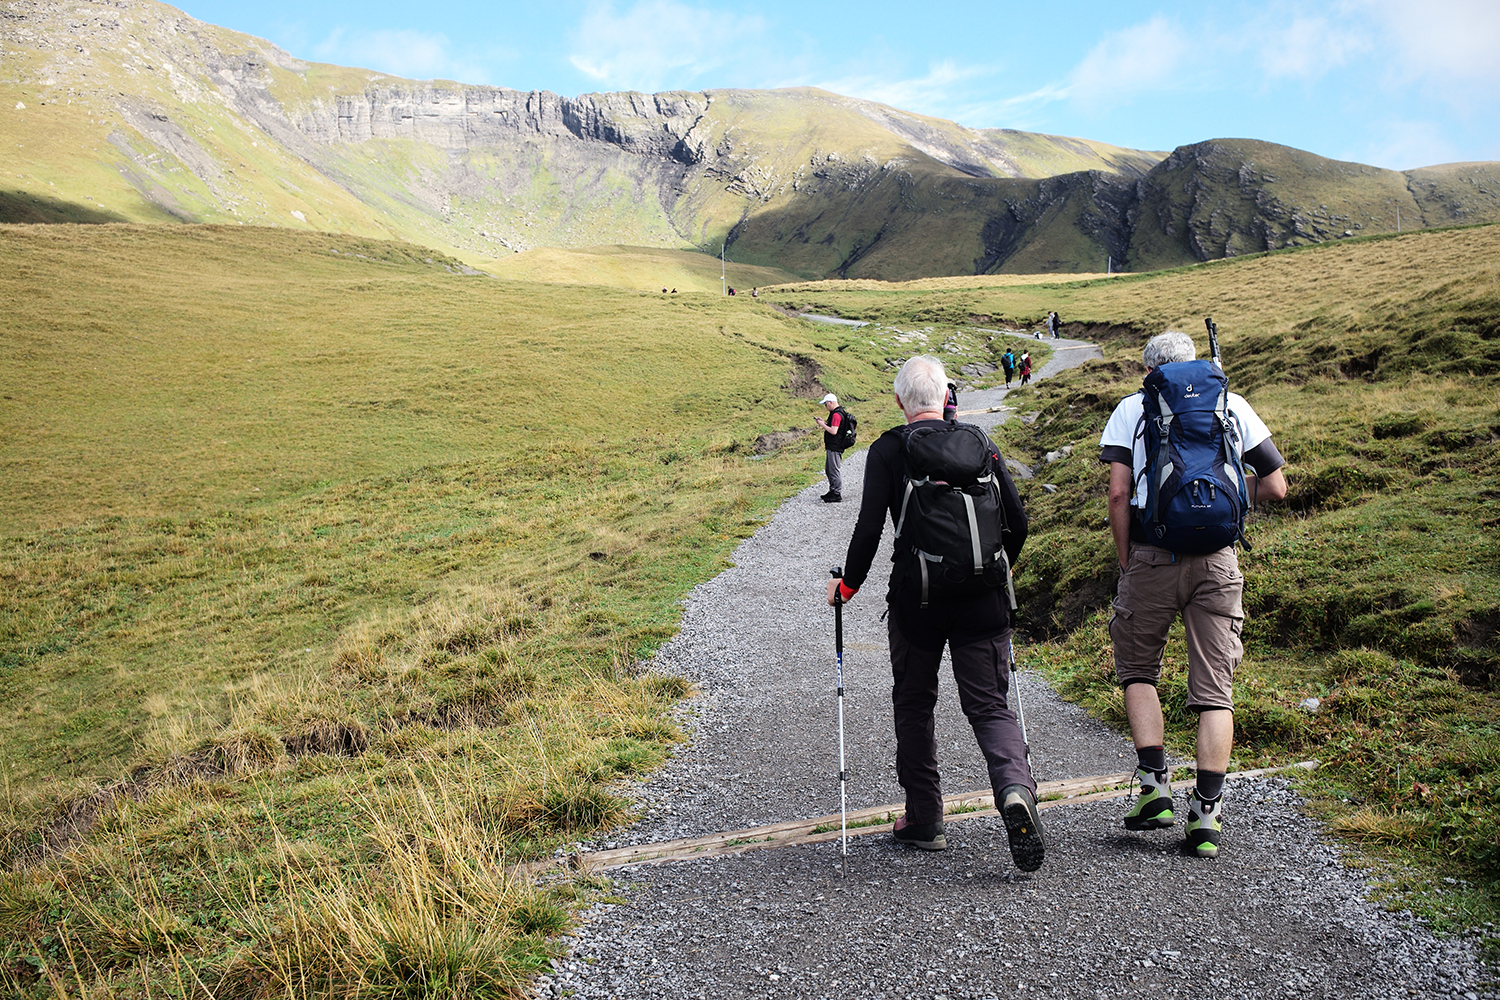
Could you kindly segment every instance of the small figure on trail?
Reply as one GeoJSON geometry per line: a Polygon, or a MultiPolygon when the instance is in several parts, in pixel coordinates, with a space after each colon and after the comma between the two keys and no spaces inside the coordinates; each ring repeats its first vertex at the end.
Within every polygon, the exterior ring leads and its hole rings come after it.
{"type": "Polygon", "coordinates": [[[841,578],[826,582],[827,603],[849,602],[865,582],[879,548],[887,513],[897,528],[894,563],[887,593],[897,776],[906,794],[905,814],[895,823],[896,841],[934,852],[946,848],[943,802],[934,733],[939,667],[948,646],[962,705],[985,760],[1014,861],[1023,872],[1040,868],[1045,852],[1024,736],[1009,698],[1012,659],[1009,566],[1020,553],[1027,534],[1026,512],[998,450],[979,427],[940,419],[948,381],[941,361],[929,355],[907,359],[894,380],[895,397],[908,422],[883,434],[868,450],[861,505],[841,578]],[[969,554],[984,551],[983,572],[969,554]]]}
{"type": "Polygon", "coordinates": [[[947,393],[945,399],[943,410],[943,420],[948,421],[956,419],[958,402],[956,384],[950,380],[947,384],[947,393]]]}
{"type": "Polygon", "coordinates": [[[677,294],[677,290],[675,287],[671,289],[671,293],[673,294],[677,294]]]}
{"type": "Polygon", "coordinates": [[[668,290],[665,286],[664,288],[663,286],[662,291],[663,294],[667,294],[668,290]]]}
{"type": "Polygon", "coordinates": [[[728,287],[728,295],[733,296],[737,293],[733,286],[728,287]]]}
{"type": "Polygon", "coordinates": [[[1195,346],[1187,334],[1169,330],[1148,342],[1142,356],[1149,373],[1143,390],[1125,397],[1114,410],[1100,438],[1100,460],[1109,467],[1108,516],[1121,573],[1109,626],[1116,672],[1138,757],[1139,796],[1123,820],[1127,830],[1165,829],[1175,823],[1158,683],[1169,628],[1180,613],[1185,627],[1188,664],[1186,709],[1197,713],[1196,786],[1188,799],[1187,845],[1200,857],[1215,857],[1222,827],[1223,789],[1233,741],[1232,677],[1242,658],[1243,583],[1234,548],[1243,514],[1239,484],[1222,475],[1217,480],[1168,477],[1152,484],[1163,450],[1170,462],[1190,471],[1202,464],[1216,477],[1235,461],[1243,462],[1244,497],[1277,501],[1287,494],[1282,459],[1263,421],[1240,395],[1230,393],[1220,365],[1195,359],[1195,346]],[[1182,510],[1202,509],[1205,491],[1228,504],[1217,522],[1189,523],[1182,510]],[[1163,412],[1156,395],[1172,402],[1166,431],[1148,431],[1160,444],[1147,442],[1148,409],[1163,412]],[[1184,395],[1191,383],[1198,395],[1184,395]],[[1182,508],[1170,500],[1185,497],[1182,508]]]}
{"type": "Polygon", "coordinates": [[[1029,352],[1025,352],[1022,356],[1019,363],[1020,375],[1020,385],[1024,386],[1028,384],[1031,376],[1031,361],[1029,352]]]}
{"type": "Polygon", "coordinates": [[[752,287],[752,297],[758,297],[758,287],[752,287]]]}
{"type": "Polygon", "coordinates": [[[1050,335],[1053,340],[1059,338],[1060,319],[1056,310],[1049,313],[1047,324],[1050,335]]]}
{"type": "Polygon", "coordinates": [[[841,503],[842,478],[841,473],[841,454],[855,443],[857,420],[839,405],[835,394],[829,393],[820,401],[829,413],[829,419],[825,422],[821,417],[814,420],[824,433],[825,455],[825,474],[829,483],[829,491],[820,497],[825,503],[841,503]]]}
{"type": "Polygon", "coordinates": [[[1009,346],[1000,359],[1001,366],[1005,376],[1006,383],[1006,387],[1009,388],[1015,371],[1016,360],[1012,350],[1009,346]]]}

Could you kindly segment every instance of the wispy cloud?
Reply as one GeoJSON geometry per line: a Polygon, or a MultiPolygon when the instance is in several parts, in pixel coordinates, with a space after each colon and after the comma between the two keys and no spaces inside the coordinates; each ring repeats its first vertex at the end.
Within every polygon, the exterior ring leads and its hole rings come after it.
{"type": "Polygon", "coordinates": [[[1100,112],[1131,102],[1144,93],[1180,88],[1187,85],[1187,77],[1196,75],[1192,70],[1194,53],[1203,50],[1181,26],[1162,16],[1156,16],[1145,22],[1109,35],[1092,48],[1071,72],[1061,89],[1070,100],[1086,110],[1100,112]]]}
{"type": "Polygon", "coordinates": [[[872,74],[853,74],[812,84],[838,94],[877,102],[905,111],[951,118],[955,104],[963,100],[961,95],[974,93],[980,80],[993,74],[991,70],[945,61],[931,66],[924,76],[898,79],[872,74]]]}
{"type": "Polygon", "coordinates": [[[1403,75],[1439,79],[1500,83],[1500,5],[1491,0],[1353,0],[1354,9],[1366,12],[1381,25],[1391,48],[1400,61],[1396,65],[1403,75]]]}
{"type": "Polygon", "coordinates": [[[468,83],[485,82],[490,74],[482,63],[456,55],[447,35],[409,30],[382,30],[351,32],[341,26],[312,48],[319,60],[360,67],[411,79],[443,78],[468,83]]]}
{"type": "Polygon", "coordinates": [[[577,69],[609,88],[651,91],[684,85],[712,71],[754,60],[753,53],[766,44],[767,22],[758,16],[726,13],[667,0],[642,0],[620,12],[607,0],[591,7],[573,34],[570,62],[577,69]]]}
{"type": "Polygon", "coordinates": [[[1347,17],[1333,18],[1295,12],[1284,22],[1274,12],[1241,36],[1258,48],[1257,60],[1268,82],[1287,77],[1311,82],[1368,51],[1374,46],[1367,25],[1351,22],[1347,17]]]}

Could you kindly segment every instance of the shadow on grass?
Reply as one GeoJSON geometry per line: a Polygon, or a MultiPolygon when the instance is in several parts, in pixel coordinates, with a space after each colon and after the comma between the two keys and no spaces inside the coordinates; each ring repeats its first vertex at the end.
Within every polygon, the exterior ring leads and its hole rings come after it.
{"type": "Polygon", "coordinates": [[[124,216],[117,213],[98,209],[82,204],[11,189],[0,191],[0,223],[42,224],[73,223],[102,224],[128,221],[124,216]]]}

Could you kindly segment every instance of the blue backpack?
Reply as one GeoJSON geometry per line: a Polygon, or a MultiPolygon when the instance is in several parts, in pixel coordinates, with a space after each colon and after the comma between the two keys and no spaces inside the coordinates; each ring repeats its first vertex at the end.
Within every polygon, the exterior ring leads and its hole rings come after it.
{"type": "Polygon", "coordinates": [[[1238,423],[1228,410],[1228,380],[1218,363],[1206,359],[1165,364],[1151,371],[1144,380],[1142,429],[1145,439],[1146,504],[1141,520],[1150,543],[1180,554],[1206,554],[1238,542],[1250,548],[1243,534],[1243,523],[1249,500],[1242,464],[1242,440],[1238,423]]]}

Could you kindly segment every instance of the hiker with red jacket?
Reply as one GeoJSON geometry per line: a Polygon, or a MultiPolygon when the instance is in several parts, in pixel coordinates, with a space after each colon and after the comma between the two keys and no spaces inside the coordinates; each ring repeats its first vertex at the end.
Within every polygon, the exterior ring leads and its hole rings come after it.
{"type": "MultiPolygon", "coordinates": [[[[895,397],[907,423],[884,433],[868,450],[860,510],[840,578],[827,581],[827,603],[850,602],[865,582],[880,545],[886,516],[898,526],[895,559],[887,593],[898,780],[906,793],[906,810],[892,832],[898,842],[934,852],[946,849],[943,802],[934,733],[939,671],[945,645],[949,649],[962,707],[985,757],[998,809],[1008,834],[1013,858],[1021,871],[1035,871],[1043,862],[1044,848],[1032,776],[1017,715],[1009,704],[1012,621],[1008,589],[1009,565],[1019,554],[1028,530],[1025,509],[998,451],[979,427],[941,419],[948,383],[941,360],[928,355],[908,359],[894,379],[895,397]],[[997,570],[953,586],[942,580],[946,563],[926,564],[933,547],[922,553],[909,539],[929,539],[942,531],[937,518],[928,519],[924,536],[920,489],[970,502],[997,570]],[[961,455],[964,468],[983,472],[959,489],[967,481],[935,464],[919,472],[913,464],[935,455],[961,455]],[[929,590],[928,565],[935,565],[929,590]]],[[[952,564],[959,571],[981,547],[966,522],[952,564]]]]}

